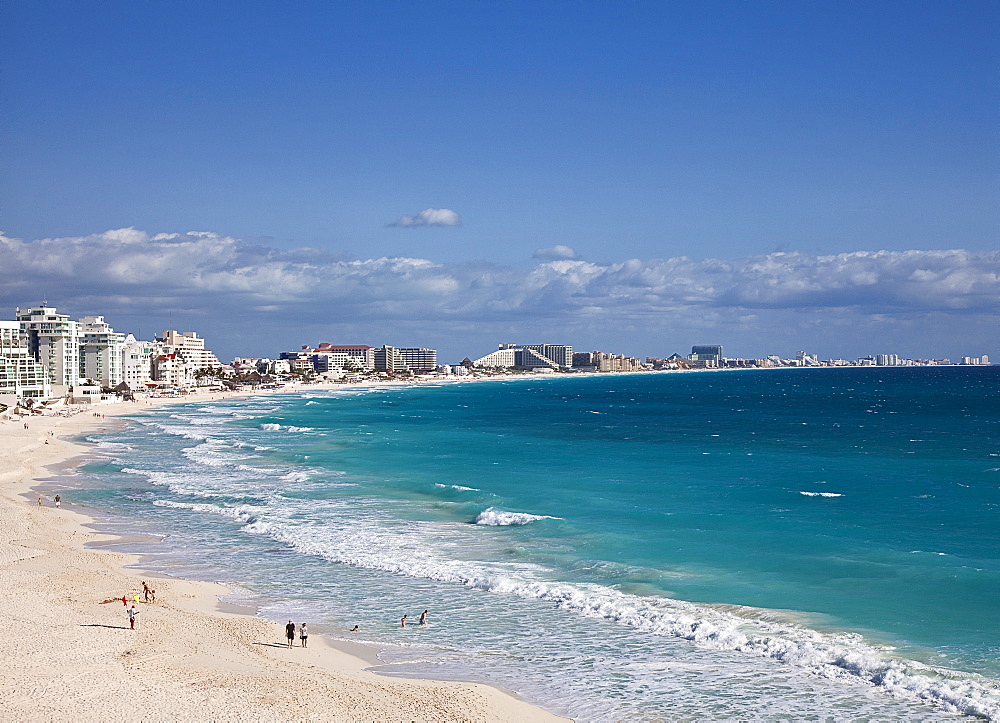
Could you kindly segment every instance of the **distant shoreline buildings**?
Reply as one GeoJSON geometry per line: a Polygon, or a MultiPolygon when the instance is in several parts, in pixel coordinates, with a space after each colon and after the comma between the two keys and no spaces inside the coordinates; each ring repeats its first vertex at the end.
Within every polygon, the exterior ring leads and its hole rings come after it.
{"type": "MultiPolygon", "coordinates": [[[[434,348],[322,343],[279,354],[277,359],[238,357],[230,364],[222,364],[197,333],[165,330],[151,342],[115,331],[103,316],[85,316],[76,321],[44,303],[39,306],[16,310],[14,321],[0,321],[0,407],[63,399],[73,402],[92,402],[113,393],[128,397],[139,391],[183,390],[195,387],[280,383],[288,379],[344,381],[421,376],[488,376],[523,373],[602,373],[677,370],[802,367],[887,367],[953,365],[949,359],[906,359],[893,354],[879,354],[851,360],[836,359],[820,360],[817,355],[800,351],[791,359],[774,355],[753,359],[725,357],[722,345],[694,345],[689,355],[638,358],[601,351],[581,352],[566,344],[499,344],[496,350],[472,360],[467,357],[460,364],[440,364],[434,348]]],[[[988,356],[962,356],[957,365],[990,365],[988,356]]]]}

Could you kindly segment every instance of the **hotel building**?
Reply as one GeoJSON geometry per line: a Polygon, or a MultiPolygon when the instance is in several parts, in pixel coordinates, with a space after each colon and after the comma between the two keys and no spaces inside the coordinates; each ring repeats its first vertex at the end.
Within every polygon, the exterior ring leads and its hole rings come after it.
{"type": "Polygon", "coordinates": [[[153,342],[139,341],[130,333],[124,340],[121,347],[121,358],[122,380],[128,385],[131,390],[143,390],[150,386],[152,378],[152,359],[155,352],[153,342]]]}
{"type": "Polygon", "coordinates": [[[409,369],[417,371],[434,371],[437,367],[437,353],[435,349],[421,348],[397,348],[396,350],[400,356],[403,362],[409,369]]]}
{"type": "Polygon", "coordinates": [[[68,315],[58,314],[54,307],[40,306],[25,310],[17,309],[16,318],[30,354],[35,360],[45,368],[49,381],[55,388],[54,393],[61,394],[80,381],[79,366],[79,332],[77,322],[70,320],[68,315]]]}
{"type": "Polygon", "coordinates": [[[52,393],[46,369],[32,357],[21,333],[19,321],[0,321],[0,403],[10,406],[25,398],[48,398],[52,393]]]}
{"type": "Polygon", "coordinates": [[[103,316],[89,316],[79,319],[78,326],[79,377],[91,380],[106,388],[117,386],[122,380],[122,351],[123,335],[114,331],[105,321],[103,316]]]}
{"type": "Polygon", "coordinates": [[[473,366],[488,368],[504,368],[519,367],[543,369],[547,368],[555,370],[572,368],[573,362],[572,346],[543,344],[534,345],[500,344],[498,350],[478,359],[473,362],[473,366]]]}

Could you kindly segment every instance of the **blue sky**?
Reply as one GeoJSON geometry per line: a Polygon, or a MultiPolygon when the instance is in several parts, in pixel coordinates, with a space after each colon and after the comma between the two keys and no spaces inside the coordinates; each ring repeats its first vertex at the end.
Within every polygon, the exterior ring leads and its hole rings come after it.
{"type": "Polygon", "coordinates": [[[26,306],[41,294],[73,316],[104,312],[120,330],[161,328],[165,315],[202,333],[225,353],[265,354],[317,341],[437,345],[450,357],[487,353],[498,341],[543,340],[645,355],[686,351],[693,343],[724,343],[735,355],[790,354],[804,346],[827,356],[894,351],[935,356],[1000,352],[1000,260],[1000,6],[993,2],[621,2],[57,3],[5,3],[0,41],[0,230],[0,303],[26,306]],[[54,248],[76,249],[63,260],[124,256],[140,267],[93,271],[90,287],[73,270],[42,267],[54,248]],[[157,234],[210,233],[233,257],[181,256],[157,234]],[[436,286],[416,283],[411,271],[372,271],[382,256],[422,259],[442,270],[436,286]],[[284,302],[262,276],[278,264],[297,294],[284,302]],[[344,264],[373,272],[358,292],[346,293],[344,264]],[[276,336],[274,347],[249,340],[242,325],[276,336]],[[967,256],[871,256],[956,249],[967,256]],[[231,290],[250,277],[258,280],[251,300],[231,290]],[[225,325],[204,310],[230,304],[233,312],[225,325]],[[779,253],[795,263],[752,262],[779,253]],[[132,281],[140,276],[158,291],[150,295],[132,281]],[[678,278],[703,291],[685,296],[678,278]],[[767,278],[746,271],[771,263],[767,278]],[[291,310],[300,310],[300,326],[289,328],[291,310]],[[656,263],[684,257],[694,265],[656,263]],[[728,266],[723,283],[712,264],[728,266]],[[127,227],[139,236],[106,234],[127,227]]]}

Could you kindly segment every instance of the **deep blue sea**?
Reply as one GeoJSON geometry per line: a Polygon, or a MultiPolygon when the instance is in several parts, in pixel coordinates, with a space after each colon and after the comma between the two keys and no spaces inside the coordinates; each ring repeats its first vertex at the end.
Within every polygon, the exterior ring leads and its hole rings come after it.
{"type": "Polygon", "coordinates": [[[73,478],[71,497],[156,542],[132,544],[150,567],[185,577],[222,581],[272,620],[306,620],[315,631],[379,646],[390,674],[476,680],[505,687],[557,713],[583,720],[742,718],[942,720],[958,712],[1000,720],[1000,367],[763,370],[580,376],[287,393],[181,405],[133,415],[125,429],[90,438],[102,456],[73,478]],[[413,620],[427,608],[430,625],[398,627],[404,612],[413,620]]]}

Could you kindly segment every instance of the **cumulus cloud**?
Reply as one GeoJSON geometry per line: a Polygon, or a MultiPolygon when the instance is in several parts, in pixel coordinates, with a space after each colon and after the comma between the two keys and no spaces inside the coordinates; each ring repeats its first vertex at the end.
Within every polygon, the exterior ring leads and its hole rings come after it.
{"type": "Polygon", "coordinates": [[[412,216],[403,216],[395,222],[387,225],[391,227],[414,227],[437,226],[461,226],[462,222],[459,214],[453,210],[428,208],[412,216]]]}
{"type": "Polygon", "coordinates": [[[578,259],[579,255],[576,250],[569,246],[560,244],[547,248],[538,249],[533,253],[533,258],[545,260],[578,259]]]}
{"type": "Polygon", "coordinates": [[[38,303],[43,295],[70,314],[103,313],[114,323],[115,312],[135,319],[137,314],[184,309],[208,319],[238,320],[244,329],[330,323],[331,319],[348,319],[359,325],[411,324],[425,329],[506,324],[510,330],[545,323],[560,333],[602,325],[609,334],[625,328],[651,329],[684,322],[708,328],[714,325],[777,324],[778,315],[814,310],[827,322],[843,325],[845,334],[860,323],[918,323],[920,319],[955,319],[975,315],[995,321],[1000,312],[1000,252],[938,251],[869,251],[819,256],[797,253],[777,253],[738,259],[695,259],[687,257],[593,263],[562,255],[525,270],[488,263],[447,264],[416,258],[339,259],[313,248],[279,250],[208,232],[150,234],[130,228],[86,236],[26,241],[0,235],[0,302],[10,308],[38,303]]]}

